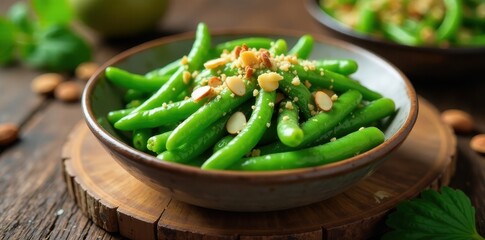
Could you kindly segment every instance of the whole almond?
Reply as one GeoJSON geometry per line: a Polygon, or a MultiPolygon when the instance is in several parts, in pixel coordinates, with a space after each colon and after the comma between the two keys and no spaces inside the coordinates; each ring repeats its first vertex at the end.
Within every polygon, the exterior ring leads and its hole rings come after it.
{"type": "Polygon", "coordinates": [[[61,75],[57,73],[46,73],[38,76],[33,79],[31,83],[31,87],[32,91],[38,94],[52,94],[56,88],[60,83],[64,81],[64,77],[61,75]]]}
{"type": "Polygon", "coordinates": [[[91,77],[96,71],[99,67],[99,66],[97,63],[93,62],[84,62],[86,63],[81,63],[75,70],[75,76],[79,79],[83,81],[88,81],[91,77]]]}
{"type": "Polygon", "coordinates": [[[0,124],[0,145],[4,146],[5,145],[11,144],[13,142],[18,138],[19,128],[16,124],[10,123],[2,123],[4,124],[0,124]]]}
{"type": "Polygon", "coordinates": [[[475,151],[482,154],[485,154],[485,134],[478,134],[473,137],[470,142],[470,148],[475,151]]]}
{"type": "Polygon", "coordinates": [[[468,113],[462,110],[456,109],[448,109],[450,110],[446,110],[441,113],[441,117],[442,121],[450,126],[458,133],[469,133],[473,131],[474,129],[474,120],[472,116],[468,113]]]}
{"type": "Polygon", "coordinates": [[[80,99],[82,93],[82,89],[81,85],[75,82],[71,81],[67,81],[60,84],[55,90],[54,94],[56,98],[62,101],[67,102],[74,102],[80,99]]]}

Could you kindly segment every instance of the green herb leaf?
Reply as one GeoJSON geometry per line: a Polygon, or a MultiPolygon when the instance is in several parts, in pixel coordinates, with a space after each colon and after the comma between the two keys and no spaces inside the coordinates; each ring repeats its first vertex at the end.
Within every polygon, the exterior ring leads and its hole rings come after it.
{"type": "Polygon", "coordinates": [[[461,190],[454,190],[448,187],[441,188],[441,194],[433,190],[427,190],[422,193],[420,198],[418,198],[400,203],[397,207],[397,210],[389,215],[386,224],[394,230],[385,234],[382,239],[385,240],[397,240],[404,239],[408,240],[417,239],[432,239],[469,240],[473,239],[478,240],[485,240],[478,233],[475,224],[475,210],[471,204],[470,200],[461,190]]]}
{"type": "Polygon", "coordinates": [[[14,54],[15,42],[15,28],[13,24],[7,20],[3,18],[0,17],[0,64],[5,64],[9,62],[13,59],[14,54]]]}
{"type": "Polygon", "coordinates": [[[88,61],[91,59],[91,50],[88,44],[81,38],[73,32],[66,26],[56,25],[52,25],[42,32],[39,35],[35,42],[36,44],[30,47],[30,48],[26,54],[26,60],[28,64],[34,67],[55,71],[71,70],[76,68],[80,63],[88,61]]]}
{"type": "Polygon", "coordinates": [[[32,21],[29,19],[29,12],[27,4],[23,2],[18,2],[13,5],[12,6],[7,13],[7,18],[14,24],[15,24],[20,31],[31,34],[33,31],[33,25],[32,21]]]}
{"type": "Polygon", "coordinates": [[[39,22],[41,26],[58,25],[67,25],[73,18],[74,14],[67,0],[32,0],[32,6],[38,18],[39,22]]]}

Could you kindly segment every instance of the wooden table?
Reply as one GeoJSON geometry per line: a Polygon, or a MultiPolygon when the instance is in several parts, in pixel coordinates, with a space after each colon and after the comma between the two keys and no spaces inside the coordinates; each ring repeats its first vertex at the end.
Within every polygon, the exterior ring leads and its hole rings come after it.
{"type": "MultiPolygon", "coordinates": [[[[0,69],[0,122],[13,122],[21,125],[21,140],[7,148],[0,148],[0,239],[117,239],[121,237],[111,235],[95,225],[83,215],[68,194],[61,173],[61,148],[71,130],[82,118],[80,103],[67,104],[48,98],[38,96],[30,91],[30,80],[41,72],[18,65],[0,69]]],[[[122,50],[147,40],[162,36],[185,31],[193,31],[198,21],[205,21],[212,29],[227,28],[250,28],[257,25],[261,27],[295,29],[311,33],[326,34],[325,30],[306,13],[303,1],[288,0],[258,1],[196,0],[172,1],[169,12],[158,27],[159,32],[134,39],[119,41],[103,41],[90,32],[82,29],[89,39],[94,44],[97,62],[101,63],[122,50]]],[[[432,103],[440,110],[458,108],[470,112],[476,120],[478,131],[485,132],[485,83],[482,76],[468,76],[458,79],[411,79],[418,93],[432,103]]],[[[468,146],[470,136],[458,136],[457,172],[450,186],[464,190],[471,199],[476,208],[478,228],[481,234],[485,236],[485,158],[470,150],[468,146]]],[[[0,1],[0,13],[3,15],[14,0],[0,1]]]]}

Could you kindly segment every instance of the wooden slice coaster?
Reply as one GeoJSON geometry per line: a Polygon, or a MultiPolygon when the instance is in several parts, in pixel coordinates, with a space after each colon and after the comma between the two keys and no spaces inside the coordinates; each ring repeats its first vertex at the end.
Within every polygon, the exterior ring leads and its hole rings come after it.
{"type": "Polygon", "coordinates": [[[423,190],[429,187],[436,189],[448,184],[454,171],[456,148],[456,140],[451,130],[440,121],[439,112],[427,101],[420,98],[419,115],[414,128],[408,138],[396,152],[372,175],[343,193],[322,202],[289,210],[260,213],[240,213],[211,210],[182,203],[152,189],[130,175],[103,149],[84,123],[80,123],[73,131],[63,150],[63,171],[68,191],[82,211],[87,216],[96,224],[109,232],[118,232],[123,236],[134,239],[250,239],[278,239],[282,238],[303,239],[364,239],[379,233],[382,229],[386,214],[401,201],[415,197],[423,190]]]}

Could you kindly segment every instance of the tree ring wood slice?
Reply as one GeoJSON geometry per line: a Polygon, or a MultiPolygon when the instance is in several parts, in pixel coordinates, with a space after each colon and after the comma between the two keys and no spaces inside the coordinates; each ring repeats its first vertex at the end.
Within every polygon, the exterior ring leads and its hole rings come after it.
{"type": "Polygon", "coordinates": [[[130,175],[120,166],[98,142],[83,122],[78,124],[71,134],[63,150],[63,172],[68,192],[84,214],[97,225],[109,232],[117,232],[121,235],[133,239],[288,239],[365,239],[380,233],[384,226],[385,216],[401,201],[415,197],[426,188],[437,189],[449,183],[455,169],[456,139],[450,128],[441,122],[439,113],[426,99],[420,98],[418,119],[410,135],[397,151],[373,174],[345,192],[325,201],[307,206],[287,210],[261,213],[237,213],[212,210],[194,206],[180,202],[152,189],[130,175]]]}

